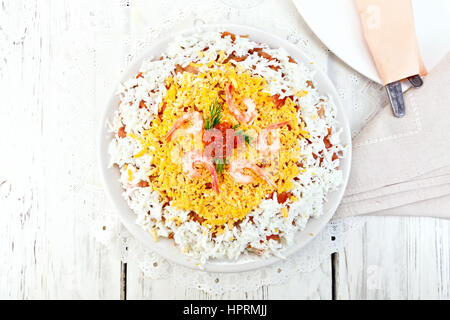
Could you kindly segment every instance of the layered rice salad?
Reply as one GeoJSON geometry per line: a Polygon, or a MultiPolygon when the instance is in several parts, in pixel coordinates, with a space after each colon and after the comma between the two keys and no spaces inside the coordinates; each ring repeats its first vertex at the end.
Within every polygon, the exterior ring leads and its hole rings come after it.
{"type": "Polygon", "coordinates": [[[295,234],[305,228],[309,219],[322,215],[327,194],[339,187],[343,180],[340,164],[344,149],[340,137],[341,130],[336,120],[336,107],[330,99],[316,92],[313,73],[304,65],[296,61],[282,48],[271,48],[264,44],[254,42],[246,36],[223,31],[200,33],[176,38],[161,56],[151,57],[144,61],[138,74],[121,85],[118,91],[121,100],[110,125],[115,137],[108,148],[112,165],[120,169],[120,182],[123,187],[123,196],[137,217],[136,222],[152,235],[155,242],[162,237],[172,239],[174,245],[201,265],[210,259],[234,260],[242,255],[283,256],[283,251],[293,243],[295,234]]]}

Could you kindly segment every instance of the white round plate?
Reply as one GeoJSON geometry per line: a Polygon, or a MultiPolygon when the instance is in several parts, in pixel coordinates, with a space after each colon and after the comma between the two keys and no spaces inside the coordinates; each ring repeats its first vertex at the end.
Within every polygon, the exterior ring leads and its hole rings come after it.
{"type": "MultiPolygon", "coordinates": [[[[337,56],[347,64],[357,71],[375,82],[382,83],[364,38],[359,13],[353,0],[293,0],[299,12],[316,36],[337,56]]],[[[412,0],[417,38],[422,58],[428,71],[438,64],[450,49],[450,0],[412,0]]],[[[401,18],[401,12],[398,17],[401,18]]]]}
{"type": "MultiPolygon", "coordinates": [[[[324,207],[324,213],[320,218],[310,220],[304,230],[296,234],[294,244],[286,250],[285,255],[290,255],[299,249],[312,239],[314,235],[320,232],[331,218],[341,201],[347,182],[350,170],[351,160],[351,135],[347,119],[335,88],[326,75],[314,64],[309,64],[312,60],[290,43],[283,39],[260,30],[245,26],[224,24],[220,25],[208,25],[185,30],[180,34],[190,34],[203,31],[221,31],[226,30],[238,34],[247,34],[253,41],[265,43],[274,48],[281,47],[287,50],[292,57],[308,66],[316,72],[315,79],[315,86],[321,94],[329,95],[338,108],[337,119],[343,129],[342,140],[347,147],[345,158],[341,162],[341,169],[343,170],[344,182],[338,190],[329,194],[324,207]]],[[[122,188],[119,182],[119,171],[116,167],[108,168],[109,161],[108,146],[114,135],[108,131],[107,123],[110,123],[119,104],[119,99],[118,95],[112,95],[107,105],[101,120],[98,144],[99,163],[106,191],[114,204],[123,223],[130,232],[152,250],[168,260],[190,268],[198,268],[197,261],[185,255],[174,245],[172,240],[161,238],[155,243],[151,234],[145,231],[135,223],[136,217],[122,197],[122,188]]],[[[280,260],[276,257],[263,258],[252,255],[245,255],[235,261],[225,260],[210,260],[204,266],[204,270],[214,272],[237,272],[250,270],[266,266],[280,260]]],[[[157,57],[166,50],[167,46],[179,33],[168,37],[152,47],[136,60],[122,76],[119,81],[123,82],[137,74],[144,59],[151,56],[157,57]]]]}

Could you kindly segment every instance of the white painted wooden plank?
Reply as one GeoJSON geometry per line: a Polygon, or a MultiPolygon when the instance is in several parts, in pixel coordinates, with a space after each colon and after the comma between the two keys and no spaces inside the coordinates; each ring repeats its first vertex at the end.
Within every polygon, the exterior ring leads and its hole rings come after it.
{"type": "Polygon", "coordinates": [[[312,272],[308,273],[301,273],[291,279],[286,283],[277,285],[265,286],[259,289],[248,292],[241,290],[232,291],[221,294],[210,294],[198,289],[188,288],[182,286],[171,279],[157,280],[145,277],[135,264],[128,264],[127,291],[127,299],[242,299],[246,300],[257,299],[331,299],[332,288],[331,279],[331,259],[326,259],[321,266],[312,272]]]}
{"type": "Polygon", "coordinates": [[[338,299],[450,299],[450,221],[430,218],[396,217],[371,217],[363,229],[353,234],[348,243],[339,253],[336,266],[337,270],[336,290],[338,299]]]}
{"type": "Polygon", "coordinates": [[[96,13],[91,7],[69,1],[22,1],[2,1],[0,24],[1,55],[0,60],[0,86],[5,89],[2,93],[0,144],[3,151],[0,160],[0,275],[0,298],[18,299],[75,298],[119,298],[120,264],[116,256],[96,241],[85,223],[86,215],[94,211],[110,210],[107,202],[101,202],[103,193],[99,191],[95,159],[95,134],[97,130],[95,120],[100,112],[96,107],[96,68],[89,68],[96,57],[88,42],[96,35],[95,25],[90,25],[96,13]],[[78,38],[71,38],[78,33],[78,38]]]}
{"type": "Polygon", "coordinates": [[[332,299],[332,274],[331,255],[329,259],[325,260],[317,269],[311,272],[298,274],[294,277],[290,279],[287,283],[279,285],[272,285],[267,288],[267,297],[270,299],[303,299],[326,300],[332,299]]]}

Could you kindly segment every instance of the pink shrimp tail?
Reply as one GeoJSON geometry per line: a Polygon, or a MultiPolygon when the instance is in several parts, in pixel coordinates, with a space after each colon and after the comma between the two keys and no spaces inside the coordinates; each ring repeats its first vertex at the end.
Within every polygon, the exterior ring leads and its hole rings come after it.
{"type": "Polygon", "coordinates": [[[238,121],[246,123],[249,123],[253,121],[253,120],[256,116],[256,107],[254,102],[252,99],[246,98],[243,101],[247,108],[247,112],[242,112],[238,110],[233,101],[232,95],[232,91],[233,87],[231,83],[227,85],[226,92],[226,102],[230,110],[238,121]]]}
{"type": "Polygon", "coordinates": [[[165,138],[166,141],[170,141],[175,131],[179,129],[184,122],[191,120],[193,123],[190,128],[185,130],[187,132],[194,134],[200,134],[203,127],[203,120],[201,116],[198,112],[190,112],[185,114],[176,120],[172,127],[166,135],[165,138]]]}
{"type": "Polygon", "coordinates": [[[207,167],[211,175],[212,179],[212,186],[214,191],[218,194],[220,193],[219,191],[218,180],[218,176],[217,172],[215,168],[212,164],[207,164],[207,167]]]}
{"type": "Polygon", "coordinates": [[[169,131],[166,135],[165,138],[165,139],[167,142],[170,141],[173,134],[177,129],[178,128],[174,125],[169,131]]]}
{"type": "Polygon", "coordinates": [[[236,109],[236,108],[233,102],[232,97],[232,91],[233,87],[231,83],[227,86],[226,91],[226,101],[228,106],[233,113],[235,113],[236,109]]]}
{"type": "Polygon", "coordinates": [[[265,172],[264,170],[259,167],[253,164],[252,169],[262,178],[271,186],[276,189],[277,188],[275,184],[268,176],[265,172]]]}
{"type": "Polygon", "coordinates": [[[289,120],[287,121],[281,122],[270,125],[265,129],[270,130],[278,128],[288,124],[292,121],[289,120]]]}
{"type": "Polygon", "coordinates": [[[218,175],[214,165],[212,161],[208,158],[203,155],[201,150],[195,150],[185,154],[183,160],[183,170],[190,178],[195,178],[200,176],[194,166],[197,163],[205,165],[209,172],[211,176],[212,180],[212,187],[215,192],[219,195],[218,175]]]}

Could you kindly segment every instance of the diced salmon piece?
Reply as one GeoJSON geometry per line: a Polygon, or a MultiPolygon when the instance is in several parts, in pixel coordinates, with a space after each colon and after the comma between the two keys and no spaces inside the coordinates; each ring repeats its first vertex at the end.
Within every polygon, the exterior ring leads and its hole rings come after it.
{"type": "Polygon", "coordinates": [[[144,101],[142,100],[141,99],[139,106],[140,109],[145,108],[147,109],[147,107],[144,101]]]}
{"type": "Polygon", "coordinates": [[[125,130],[125,126],[123,126],[118,129],[118,134],[119,138],[125,138],[127,134],[125,130]]]}
{"type": "Polygon", "coordinates": [[[318,116],[322,118],[324,114],[324,109],[322,105],[318,111],[318,116]]]}
{"type": "Polygon", "coordinates": [[[273,234],[274,235],[266,236],[266,240],[270,240],[270,239],[274,240],[278,242],[280,242],[280,238],[279,235],[273,234]]]}
{"type": "Polygon", "coordinates": [[[252,54],[256,52],[259,56],[264,58],[270,61],[274,60],[279,61],[279,60],[273,57],[269,54],[265,52],[264,52],[262,48],[253,48],[255,49],[251,49],[248,51],[251,55],[252,54]]]}
{"type": "Polygon", "coordinates": [[[331,135],[331,130],[332,129],[328,128],[328,133],[327,137],[326,135],[324,139],[325,147],[328,149],[332,147],[332,145],[329,140],[329,136],[331,135]]]}
{"type": "Polygon", "coordinates": [[[181,65],[177,64],[174,69],[175,73],[180,73],[187,72],[195,74],[198,74],[199,72],[198,68],[194,67],[190,65],[187,65],[185,68],[181,67],[181,65]]]}
{"type": "Polygon", "coordinates": [[[199,69],[190,65],[187,65],[184,69],[185,72],[194,73],[192,74],[197,74],[199,73],[199,69]]]}
{"type": "Polygon", "coordinates": [[[165,109],[167,105],[166,102],[163,102],[159,111],[158,110],[158,115],[160,119],[161,119],[165,109]]]}
{"type": "Polygon", "coordinates": [[[225,38],[226,36],[230,36],[233,43],[234,43],[234,42],[236,39],[236,35],[232,33],[228,32],[224,31],[226,32],[222,32],[221,34],[221,38],[225,38]]]}
{"type": "Polygon", "coordinates": [[[190,219],[201,224],[202,223],[206,220],[206,219],[200,216],[196,213],[193,211],[191,211],[188,215],[190,219]]]}
{"type": "Polygon", "coordinates": [[[285,103],[286,99],[286,97],[282,99],[280,99],[280,95],[278,94],[271,96],[272,103],[273,102],[277,108],[281,108],[285,103]]]}
{"type": "Polygon", "coordinates": [[[287,201],[287,199],[291,197],[293,194],[290,192],[282,192],[277,194],[277,199],[278,203],[283,204],[287,201]]]}
{"type": "Polygon", "coordinates": [[[233,61],[239,62],[244,61],[248,56],[249,55],[242,56],[238,56],[234,53],[236,52],[232,52],[223,62],[224,64],[229,62],[231,60],[235,60],[233,61]]]}
{"type": "Polygon", "coordinates": [[[137,183],[137,187],[141,187],[141,188],[145,187],[149,187],[149,185],[148,181],[142,180],[137,183]]]}

